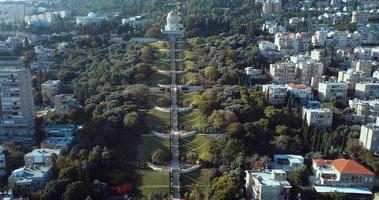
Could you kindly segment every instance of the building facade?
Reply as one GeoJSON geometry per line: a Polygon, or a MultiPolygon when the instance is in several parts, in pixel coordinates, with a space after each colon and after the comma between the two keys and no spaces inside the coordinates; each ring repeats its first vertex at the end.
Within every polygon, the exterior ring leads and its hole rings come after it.
{"type": "Polygon", "coordinates": [[[44,104],[50,104],[52,101],[52,97],[58,94],[59,94],[60,90],[61,82],[60,80],[49,80],[41,84],[41,89],[42,97],[44,104]]]}
{"type": "Polygon", "coordinates": [[[250,171],[248,170],[244,172],[246,173],[245,179],[246,185],[245,183],[246,193],[247,197],[252,199],[263,200],[270,200],[268,199],[277,200],[289,200],[289,193],[292,187],[286,179],[287,177],[285,170],[274,170],[270,171],[266,170],[260,171],[250,171]]]}
{"type": "Polygon", "coordinates": [[[322,101],[334,101],[332,100],[338,101],[342,101],[346,100],[348,89],[348,84],[346,83],[341,83],[332,81],[329,81],[325,82],[320,82],[318,85],[318,91],[319,99],[322,101]]]}
{"type": "Polygon", "coordinates": [[[379,98],[379,83],[367,82],[360,82],[362,83],[357,83],[355,87],[355,97],[359,98],[360,99],[375,99],[379,98]]]}
{"type": "Polygon", "coordinates": [[[7,63],[0,63],[0,85],[1,103],[0,110],[1,108],[0,117],[0,140],[18,139],[27,143],[31,143],[34,133],[34,128],[35,114],[32,91],[32,78],[29,69],[22,68],[20,63],[16,64],[13,61],[13,64],[7,63]]]}
{"type": "Polygon", "coordinates": [[[284,105],[287,98],[287,88],[283,85],[279,85],[269,84],[267,85],[263,85],[263,92],[265,93],[266,101],[268,104],[273,105],[284,105]]]}
{"type": "Polygon", "coordinates": [[[308,126],[331,127],[332,126],[333,116],[333,112],[326,108],[303,108],[303,120],[305,120],[308,126]]]}
{"type": "Polygon", "coordinates": [[[379,126],[376,124],[368,123],[370,124],[362,125],[361,128],[360,136],[359,140],[361,145],[366,149],[371,150],[377,153],[378,151],[379,153],[379,126]]]}

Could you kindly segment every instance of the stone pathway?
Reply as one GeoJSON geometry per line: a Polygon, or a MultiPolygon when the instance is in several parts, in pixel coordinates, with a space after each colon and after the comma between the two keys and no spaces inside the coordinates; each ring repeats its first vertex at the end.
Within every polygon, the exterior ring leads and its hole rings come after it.
{"type": "Polygon", "coordinates": [[[178,113],[177,98],[177,94],[176,73],[176,69],[175,42],[174,40],[170,42],[171,50],[171,105],[171,130],[170,134],[171,156],[172,157],[171,164],[171,177],[172,195],[173,199],[180,199],[180,174],[179,151],[179,146],[178,125],[178,113]]]}

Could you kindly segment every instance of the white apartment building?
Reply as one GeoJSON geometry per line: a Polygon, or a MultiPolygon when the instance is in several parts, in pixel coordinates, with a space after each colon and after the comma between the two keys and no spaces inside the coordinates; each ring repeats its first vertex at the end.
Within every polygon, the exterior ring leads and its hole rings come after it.
{"type": "Polygon", "coordinates": [[[349,100],[349,107],[353,109],[357,116],[363,117],[366,121],[371,122],[375,122],[376,118],[379,117],[379,100],[377,99],[372,100],[368,100],[352,99],[354,100],[349,100]]]}
{"type": "Polygon", "coordinates": [[[19,61],[2,61],[0,64],[0,93],[1,97],[0,100],[1,104],[0,109],[1,109],[0,116],[0,140],[18,139],[26,143],[30,143],[34,135],[34,128],[35,114],[32,90],[32,77],[29,69],[23,68],[19,61]]]}
{"type": "Polygon", "coordinates": [[[357,83],[355,87],[355,97],[359,98],[360,99],[375,99],[379,98],[379,83],[367,82],[363,82],[361,83],[357,83]]]}
{"type": "Polygon", "coordinates": [[[347,83],[341,83],[332,81],[329,81],[325,82],[320,82],[318,85],[318,91],[319,99],[322,101],[334,101],[332,100],[340,101],[344,101],[346,98],[347,97],[348,85],[347,83]]]}
{"type": "Polygon", "coordinates": [[[22,25],[24,20],[24,16],[32,12],[33,8],[32,7],[28,7],[22,4],[1,4],[0,7],[0,23],[3,24],[9,24],[17,26],[21,26],[22,25]]]}
{"type": "Polygon", "coordinates": [[[304,107],[302,112],[303,118],[303,120],[305,120],[308,126],[312,126],[327,127],[325,128],[330,127],[332,126],[333,116],[333,112],[326,108],[306,108],[304,107]]]}
{"type": "Polygon", "coordinates": [[[63,11],[59,11],[45,12],[40,14],[28,15],[24,16],[24,21],[30,24],[31,21],[36,20],[40,20],[45,21],[51,23],[58,19],[59,18],[65,18],[70,16],[70,12],[69,11],[61,10],[63,11]]]}
{"type": "Polygon", "coordinates": [[[364,60],[361,59],[357,60],[352,61],[352,68],[356,70],[354,71],[363,71],[366,75],[370,77],[371,76],[373,72],[373,68],[376,63],[372,61],[368,60],[364,60]]]}
{"type": "Polygon", "coordinates": [[[279,62],[281,63],[270,64],[270,68],[269,72],[273,80],[273,82],[282,84],[285,83],[298,83],[298,81],[296,78],[296,66],[294,63],[290,62],[279,62]]]}
{"type": "Polygon", "coordinates": [[[361,35],[357,32],[353,32],[353,33],[346,31],[340,31],[334,30],[330,32],[329,32],[327,38],[328,36],[329,41],[327,41],[328,44],[332,44],[337,48],[344,48],[351,47],[353,48],[360,45],[361,41],[361,35]]]}
{"type": "Polygon", "coordinates": [[[281,0],[265,0],[262,5],[262,13],[265,14],[276,14],[280,12],[281,11],[282,3],[281,5],[281,0]]]}
{"type": "Polygon", "coordinates": [[[316,31],[314,35],[312,36],[311,41],[313,46],[317,46],[324,47],[326,44],[328,32],[326,31],[316,31]]]}
{"type": "Polygon", "coordinates": [[[305,55],[299,55],[295,56],[291,56],[290,61],[274,63],[275,64],[270,64],[270,70],[269,72],[272,77],[273,82],[283,84],[287,83],[310,84],[312,77],[319,76],[323,75],[323,70],[324,66],[322,63],[311,60],[309,56],[305,55]]]}
{"type": "Polygon", "coordinates": [[[283,154],[275,154],[273,160],[273,164],[272,162],[273,169],[279,169],[283,170],[287,173],[289,173],[296,169],[298,169],[305,166],[304,164],[304,160],[303,156],[299,155],[283,154]]]}
{"type": "Polygon", "coordinates": [[[285,170],[272,170],[270,171],[266,170],[260,171],[256,171],[246,170],[245,173],[246,174],[245,178],[246,184],[245,183],[246,193],[247,197],[252,199],[263,200],[288,200],[290,191],[292,187],[288,181],[286,180],[287,176],[285,170]]]}
{"type": "Polygon", "coordinates": [[[60,95],[56,95],[53,97],[54,109],[55,112],[60,115],[67,115],[68,113],[74,109],[78,108],[78,104],[73,94],[58,94],[60,95]]]}
{"type": "Polygon", "coordinates": [[[348,87],[350,90],[354,90],[357,83],[365,81],[367,77],[365,72],[363,71],[354,71],[354,69],[349,69],[346,71],[339,71],[338,74],[338,82],[348,83],[348,87]]]}
{"type": "Polygon", "coordinates": [[[25,188],[33,192],[37,191],[44,188],[47,183],[51,178],[53,174],[53,168],[50,164],[50,166],[42,166],[24,167],[14,170],[10,176],[8,178],[8,182],[10,187],[14,187],[17,186],[25,188]]]}
{"type": "Polygon", "coordinates": [[[278,49],[283,55],[294,54],[301,52],[307,51],[310,47],[310,39],[309,39],[307,34],[302,32],[303,33],[280,32],[275,34],[275,39],[274,43],[277,47],[278,49]]]}
{"type": "Polygon", "coordinates": [[[250,77],[255,77],[261,75],[263,74],[261,73],[263,73],[261,69],[257,69],[253,67],[246,67],[245,70],[246,75],[250,77]]]}
{"type": "Polygon", "coordinates": [[[272,56],[279,55],[279,52],[277,52],[277,48],[275,44],[269,41],[263,40],[264,41],[259,41],[258,46],[259,50],[262,55],[263,56],[267,58],[272,56]]]}
{"type": "Polygon", "coordinates": [[[369,17],[370,15],[368,11],[353,11],[352,14],[351,22],[354,23],[368,23],[369,17]]]}
{"type": "Polygon", "coordinates": [[[106,17],[100,16],[97,14],[93,12],[91,12],[86,16],[80,16],[76,17],[76,23],[77,25],[81,24],[83,25],[90,24],[99,23],[104,20],[106,20],[106,17]]]}
{"type": "Polygon", "coordinates": [[[52,97],[58,94],[59,94],[61,85],[61,81],[59,80],[48,80],[42,84],[41,85],[41,90],[43,102],[46,104],[48,104],[52,102],[52,97]]]}
{"type": "Polygon", "coordinates": [[[5,154],[3,150],[4,149],[0,147],[0,177],[4,176],[6,173],[6,158],[5,154]]]}
{"type": "Polygon", "coordinates": [[[304,84],[288,84],[287,87],[287,91],[292,94],[297,98],[304,102],[309,100],[313,100],[313,96],[312,87],[304,84]]]}
{"type": "Polygon", "coordinates": [[[58,156],[60,154],[60,150],[54,149],[44,148],[40,148],[42,149],[35,149],[32,151],[26,154],[24,157],[25,166],[30,167],[38,165],[52,165],[51,158],[52,155],[54,154],[58,156]]]}
{"type": "Polygon", "coordinates": [[[312,167],[313,175],[312,180],[315,190],[320,193],[326,193],[335,191],[344,193],[369,194],[373,194],[370,190],[374,187],[375,174],[361,165],[357,162],[353,160],[343,159],[329,160],[315,159],[312,163],[312,167]]]}
{"type": "Polygon", "coordinates": [[[378,124],[368,123],[370,124],[362,125],[361,128],[360,137],[359,139],[360,143],[365,149],[373,151],[377,153],[379,152],[379,126],[378,124]]]}
{"type": "Polygon", "coordinates": [[[279,32],[285,32],[286,30],[286,28],[284,26],[280,25],[279,26],[276,22],[272,21],[267,21],[263,24],[262,29],[262,31],[266,31],[270,34],[274,35],[279,32]]]}
{"type": "Polygon", "coordinates": [[[283,85],[266,84],[268,85],[262,85],[262,89],[265,94],[266,100],[267,103],[271,105],[284,105],[287,97],[287,87],[283,85]]]}

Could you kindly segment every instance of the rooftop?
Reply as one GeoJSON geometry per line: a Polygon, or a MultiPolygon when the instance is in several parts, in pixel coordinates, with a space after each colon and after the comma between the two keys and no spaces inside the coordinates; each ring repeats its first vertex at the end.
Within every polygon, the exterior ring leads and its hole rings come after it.
{"type": "Polygon", "coordinates": [[[303,89],[311,88],[312,87],[305,84],[288,84],[288,87],[292,88],[303,89]]]}
{"type": "Polygon", "coordinates": [[[268,171],[270,170],[260,171],[256,171],[246,170],[245,172],[252,176],[256,177],[262,185],[279,186],[291,187],[291,186],[285,177],[286,177],[286,172],[283,170],[274,170],[268,171]],[[275,178],[274,174],[278,174],[283,175],[285,176],[281,178],[275,178]]]}
{"type": "Polygon", "coordinates": [[[36,166],[34,167],[24,167],[17,169],[13,171],[10,177],[18,178],[20,179],[16,182],[25,182],[23,183],[31,182],[33,178],[40,178],[44,177],[47,172],[53,167],[51,166],[36,166]]]}
{"type": "Polygon", "coordinates": [[[347,194],[363,194],[372,195],[372,193],[368,188],[362,187],[341,187],[323,186],[314,186],[315,190],[319,193],[324,193],[339,192],[347,194]]]}
{"type": "Polygon", "coordinates": [[[53,149],[45,148],[42,148],[38,149],[34,149],[34,150],[30,152],[25,155],[27,157],[44,156],[49,156],[53,154],[59,155],[60,151],[61,150],[53,149]]]}
{"type": "Polygon", "coordinates": [[[331,165],[338,171],[343,174],[356,174],[371,175],[375,175],[375,174],[357,162],[353,160],[346,159],[326,160],[320,159],[316,159],[312,161],[318,165],[331,165]]]}

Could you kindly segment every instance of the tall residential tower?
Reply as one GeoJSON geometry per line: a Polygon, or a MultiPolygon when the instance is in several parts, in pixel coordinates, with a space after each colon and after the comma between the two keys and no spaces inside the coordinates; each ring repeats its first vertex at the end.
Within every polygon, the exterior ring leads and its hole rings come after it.
{"type": "Polygon", "coordinates": [[[18,60],[16,61],[0,61],[0,140],[1,142],[13,139],[19,140],[24,143],[31,144],[34,134],[35,114],[32,91],[32,77],[29,69],[24,68],[21,62],[18,60]]]}

